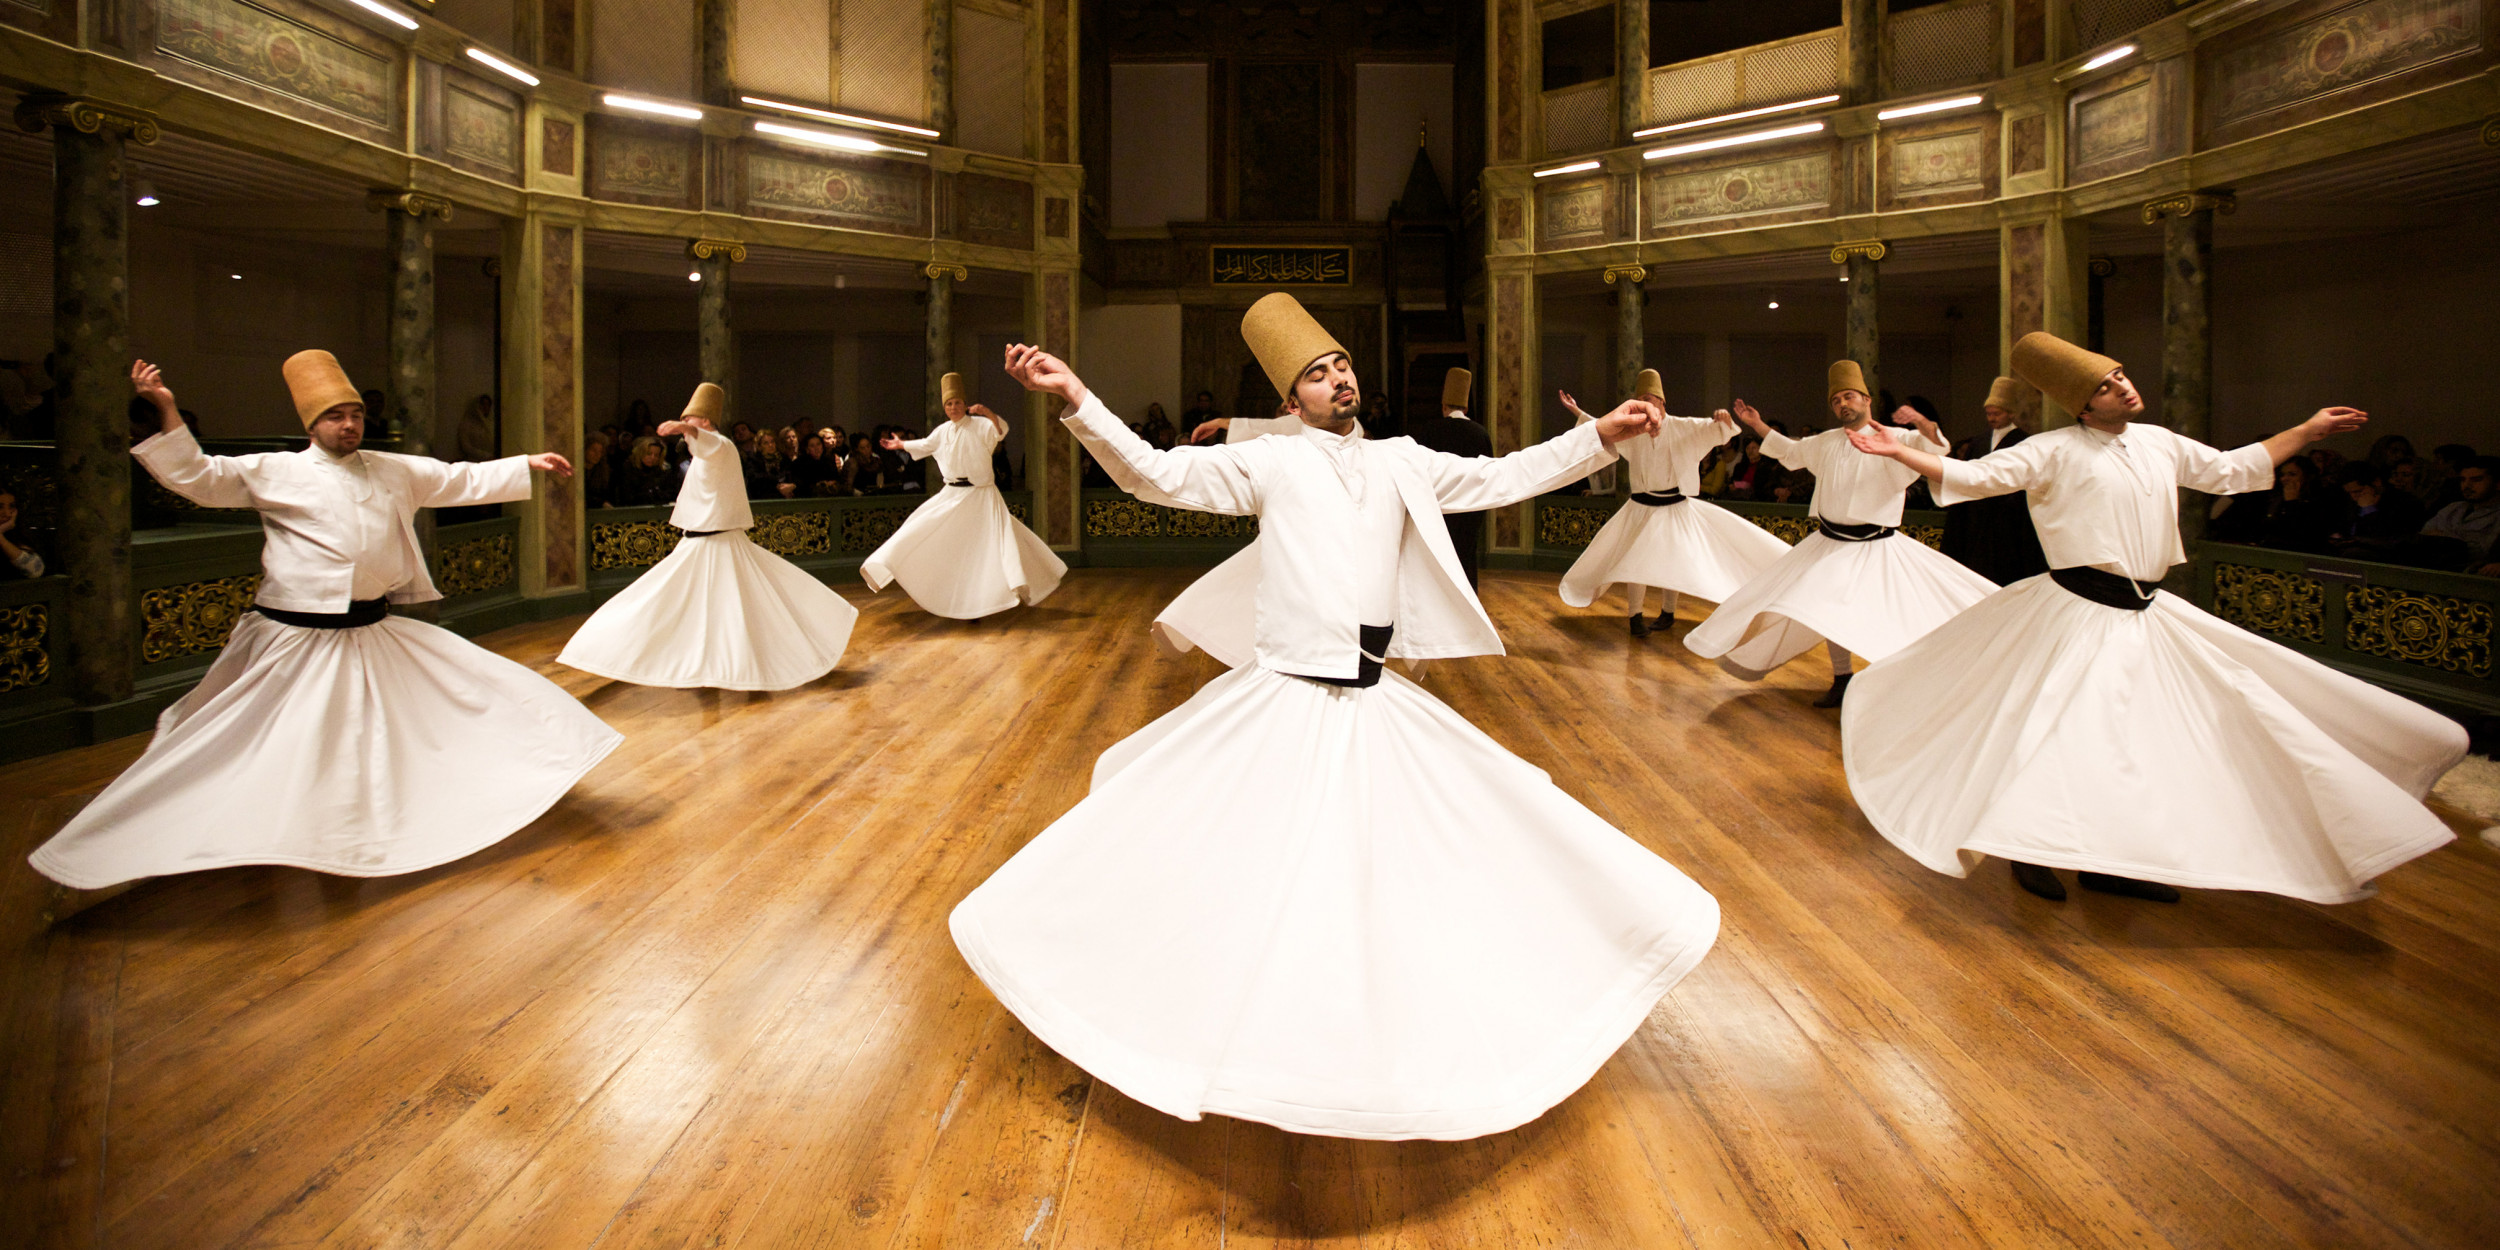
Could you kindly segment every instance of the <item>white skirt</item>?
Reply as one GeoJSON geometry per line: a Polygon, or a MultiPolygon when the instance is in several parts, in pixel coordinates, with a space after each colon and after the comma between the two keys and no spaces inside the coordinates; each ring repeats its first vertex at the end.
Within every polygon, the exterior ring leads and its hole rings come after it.
{"type": "Polygon", "coordinates": [[[1714,603],[1721,602],[1789,551],[1788,545],[1759,526],[1708,501],[1687,498],[1683,503],[1656,506],[1627,501],[1608,521],[1559,582],[1560,598],[1573,607],[1587,607],[1618,583],[1660,588],[1714,603]]]}
{"type": "Polygon", "coordinates": [[[817,679],[837,666],[859,613],[838,593],[737,530],[684,538],[672,553],[593,613],[570,639],[557,661],[570,667],[615,680],[648,686],[763,691],[786,690],[817,679]]]}
{"type": "Polygon", "coordinates": [[[1228,672],[1101,758],[1091,794],[1032,841],[953,911],[951,931],[973,970],[1041,1041],[1134,1099],[1184,1120],[1214,1112],[1305,1133],[1368,1139],[1463,1139],[1507,1130],[1536,1117],[1585,1083],[1716,940],[1718,903],[1677,869],[1612,827],[1413,683],[1391,672],[1370,690],[1330,687],[1251,666],[1228,672]]]}
{"type": "Polygon", "coordinates": [[[509,836],[539,817],[623,739],[548,679],[441,628],[400,616],[355,629],[305,629],[246,612],[202,682],[161,714],[153,741],[139,759],[30,858],[43,875],[72,888],[97,889],[140,878],[247,864],[287,865],[358,878],[401,874],[459,859],[509,836]]]}
{"type": "Polygon", "coordinates": [[[2365,898],[2372,877],[2450,841],[2451,831],[2417,800],[2467,751],[2467,734],[2448,718],[2224,622],[2165,591],[2143,612],[2106,607],[2074,595],[2043,575],[2017,582],[1855,678],[1842,712],[1843,758],[1851,790],[1875,829],[1922,865],[1959,877],[1986,855],[2201,888],[2261,890],[2325,904],[2365,898]]]}
{"type": "Polygon", "coordinates": [[[1996,586],[1959,564],[1901,533],[1866,542],[1841,542],[1816,531],[1735,592],[1686,637],[1685,647],[1695,655],[1720,658],[1723,669],[1754,681],[1826,639],[1870,660],[1879,660],[1903,648],[1994,591],[1996,586]]]}
{"type": "Polygon", "coordinates": [[[1154,618],[1151,633],[1162,649],[1177,656],[1198,648],[1229,667],[1240,667],[1255,660],[1256,593],[1263,567],[1259,539],[1253,541],[1192,583],[1154,618]]]}
{"type": "Polygon", "coordinates": [[[1039,603],[1056,589],[1067,567],[1037,535],[1015,520],[995,486],[945,487],[922,504],[861,566],[860,574],[872,591],[882,591],[889,583],[900,583],[909,597],[925,612],[954,619],[977,619],[1024,604],[1039,603]]]}

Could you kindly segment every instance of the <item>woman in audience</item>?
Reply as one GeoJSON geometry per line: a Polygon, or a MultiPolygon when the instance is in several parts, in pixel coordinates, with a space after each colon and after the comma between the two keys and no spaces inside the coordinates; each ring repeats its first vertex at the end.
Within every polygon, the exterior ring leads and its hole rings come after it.
{"type": "Polygon", "coordinates": [[[1732,463],[1725,480],[1724,493],[1726,498],[1736,500],[1770,500],[1785,474],[1778,464],[1762,456],[1760,440],[1749,436],[1741,441],[1736,459],[1732,463]]]}
{"type": "Polygon", "coordinates": [[[2348,509],[2340,490],[2323,487],[2310,461],[2295,455],[2276,467],[2274,485],[2269,490],[2222,498],[2229,505],[2215,516],[2208,532],[2215,540],[2311,553],[2327,553],[2330,538],[2342,529],[2348,509]]]}
{"type": "Polygon", "coordinates": [[[837,492],[840,488],[837,468],[827,456],[825,439],[819,434],[810,433],[801,444],[800,454],[788,467],[787,476],[795,497],[817,497],[837,492]]]}
{"type": "Polygon", "coordinates": [[[754,433],[750,454],[742,461],[749,499],[775,499],[787,497],[791,492],[786,479],[786,465],[781,452],[779,432],[770,428],[754,433]]]}
{"type": "Polygon", "coordinates": [[[675,484],[666,464],[664,448],[657,436],[641,436],[633,440],[626,464],[611,477],[611,498],[615,506],[626,507],[651,506],[673,502],[675,493],[675,484]]]}
{"type": "Polygon", "coordinates": [[[2389,473],[2398,461],[2415,458],[2415,452],[2408,438],[2400,434],[2388,434],[2373,441],[2368,457],[2368,462],[2379,468],[2382,474],[2389,473]]]}
{"type": "Polygon", "coordinates": [[[594,431],[585,437],[580,472],[581,486],[585,507],[599,508],[613,506],[614,465],[609,456],[609,444],[605,433],[594,431]]]}
{"type": "Polygon", "coordinates": [[[1138,432],[1151,446],[1159,450],[1170,450],[1177,440],[1176,432],[1163,407],[1159,402],[1150,402],[1144,419],[1138,432]]]}
{"type": "Polygon", "coordinates": [[[855,496],[885,492],[885,462],[877,453],[872,435],[863,431],[851,438],[851,449],[844,467],[842,484],[847,494],[855,496]]]}

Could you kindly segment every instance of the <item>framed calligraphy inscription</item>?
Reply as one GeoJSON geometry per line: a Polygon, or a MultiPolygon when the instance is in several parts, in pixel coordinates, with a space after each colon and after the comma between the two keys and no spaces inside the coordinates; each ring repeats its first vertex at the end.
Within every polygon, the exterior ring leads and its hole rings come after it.
{"type": "Polygon", "coordinates": [[[1210,282],[1214,285],[1352,285],[1351,247],[1293,247],[1215,246],[1210,248],[1210,282]]]}

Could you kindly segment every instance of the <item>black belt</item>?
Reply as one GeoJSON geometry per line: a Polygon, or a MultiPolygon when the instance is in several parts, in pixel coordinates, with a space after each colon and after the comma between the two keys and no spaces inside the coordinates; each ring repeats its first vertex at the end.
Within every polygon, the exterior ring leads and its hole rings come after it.
{"type": "Polygon", "coordinates": [[[948,487],[961,487],[968,488],[973,486],[974,484],[969,478],[963,479],[947,479],[944,484],[948,487]]]}
{"type": "Polygon", "coordinates": [[[1828,537],[1843,542],[1868,542],[1888,537],[1898,532],[1897,528],[1872,524],[1843,524],[1817,517],[1819,532],[1828,537]]]}
{"type": "Polygon", "coordinates": [[[1631,502],[1652,506],[1665,506],[1684,502],[1686,498],[1677,487],[1663,492],[1636,492],[1630,496],[1631,502]]]}
{"type": "Polygon", "coordinates": [[[1337,687],[1366,688],[1377,685],[1381,678],[1385,659],[1394,626],[1358,626],[1358,643],[1361,656],[1355,677],[1323,677],[1294,674],[1306,680],[1337,687]]]}
{"type": "Polygon", "coordinates": [[[725,530],[719,530],[699,531],[687,530],[682,532],[682,536],[687,538],[709,536],[731,531],[725,530]]]}
{"type": "Polygon", "coordinates": [[[2104,606],[2131,611],[2144,611],[2150,604],[2152,595],[2158,588],[2158,582],[2143,582],[2094,568],[2077,566],[2051,570],[2049,575],[2059,585],[2077,596],[2104,606]]]}
{"type": "Polygon", "coordinates": [[[252,610],[274,621],[293,626],[317,629],[345,629],[365,627],[378,623],[388,617],[388,605],[385,597],[351,602],[349,610],[343,613],[310,613],[291,611],[255,604],[252,610]]]}

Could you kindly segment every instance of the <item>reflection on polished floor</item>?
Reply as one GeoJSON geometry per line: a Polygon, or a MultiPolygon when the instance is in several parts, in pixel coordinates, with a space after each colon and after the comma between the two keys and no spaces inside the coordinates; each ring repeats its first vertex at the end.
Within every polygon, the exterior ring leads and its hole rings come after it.
{"type": "Polygon", "coordinates": [[[506,630],[482,641],[553,676],[630,737],[547,818],[481,855],[410,877],[360,882],[280,869],[233,869],[148,883],[46,933],[30,923],[37,884],[21,858],[140,751],[139,737],[0,769],[0,819],[15,838],[0,890],[9,959],[0,1112],[0,1226],[52,1246],[1392,1246],[2494,1246],[2500,1227],[2500,853],[2471,837],[2390,874],[2376,900],[2329,909],[2261,895],[2195,894],[2175,909],[2081,893],[2060,907],[2021,894],[1998,865],[1960,882],[1919,869],[1871,833],[1844,788],[1818,654],[1756,687],[1735,683],[1664,636],[1631,641],[1616,610],[1564,608],[1549,574],[1488,573],[1484,597],[1513,654],[1433,665],[1425,685],[1720,897],[1727,921],[1718,948],[1583,1091],[1523,1130],[1466,1143],[1352,1143],[1148,1112],[1042,1048],[971,977],[944,927],[951,905],[1083,792],[1094,756],[1214,674],[1212,661],[1155,656],[1145,625],[1192,571],[1077,571],[1047,604],[974,625],[928,618],[895,594],[868,601],[841,669],[780,696],[621,687],[552,665],[577,618],[506,630]]]}

